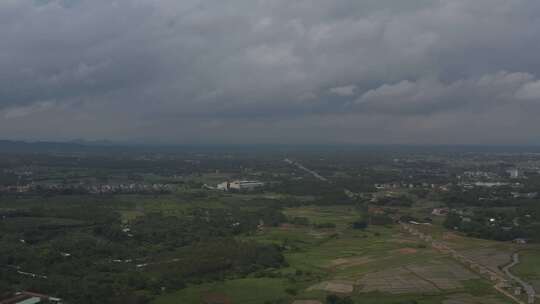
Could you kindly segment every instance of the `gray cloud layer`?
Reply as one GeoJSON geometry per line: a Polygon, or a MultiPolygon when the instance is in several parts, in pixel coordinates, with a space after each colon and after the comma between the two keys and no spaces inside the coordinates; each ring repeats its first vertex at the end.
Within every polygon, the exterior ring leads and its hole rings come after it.
{"type": "Polygon", "coordinates": [[[182,0],[2,0],[0,4],[0,137],[38,139],[100,138],[154,140],[177,142],[285,142],[410,143],[540,143],[540,123],[536,118],[540,111],[540,2],[536,0],[424,0],[406,1],[374,0],[298,0],[182,0]]]}

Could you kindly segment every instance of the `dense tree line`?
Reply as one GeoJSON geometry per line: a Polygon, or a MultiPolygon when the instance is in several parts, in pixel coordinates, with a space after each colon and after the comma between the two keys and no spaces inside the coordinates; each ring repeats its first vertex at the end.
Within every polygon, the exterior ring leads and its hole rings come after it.
{"type": "Polygon", "coordinates": [[[538,233],[540,233],[540,224],[537,219],[533,215],[526,212],[520,216],[520,212],[513,212],[509,210],[503,212],[501,211],[479,209],[474,211],[470,215],[462,215],[455,212],[450,213],[445,219],[444,224],[446,228],[460,231],[472,237],[505,241],[521,238],[538,241],[538,233]]]}
{"type": "Polygon", "coordinates": [[[225,207],[220,209],[190,208],[179,216],[169,216],[159,213],[151,213],[137,218],[126,224],[122,222],[119,214],[112,211],[106,203],[59,203],[7,212],[0,222],[0,294],[18,290],[30,290],[61,297],[72,303],[146,303],[158,294],[182,288],[186,285],[234,277],[240,277],[269,268],[284,266],[285,261],[280,248],[275,246],[235,240],[234,236],[255,231],[259,225],[278,225],[287,220],[277,206],[261,206],[253,208],[239,208],[225,207]]]}

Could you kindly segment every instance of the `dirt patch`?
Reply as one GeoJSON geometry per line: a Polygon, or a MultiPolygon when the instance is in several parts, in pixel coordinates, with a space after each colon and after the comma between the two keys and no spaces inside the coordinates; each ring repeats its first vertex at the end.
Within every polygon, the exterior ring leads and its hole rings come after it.
{"type": "Polygon", "coordinates": [[[415,239],[411,238],[404,234],[400,234],[396,235],[393,235],[393,238],[392,238],[387,241],[400,244],[416,244],[419,242],[415,239]]]}
{"type": "Polygon", "coordinates": [[[461,239],[461,236],[458,235],[452,232],[447,232],[443,234],[443,240],[451,240],[449,241],[454,240],[461,239]]]}
{"type": "Polygon", "coordinates": [[[413,248],[402,248],[397,251],[401,254],[413,254],[417,253],[418,250],[413,248]]]}
{"type": "Polygon", "coordinates": [[[392,239],[388,241],[400,244],[415,244],[419,243],[415,240],[401,239],[392,239]]]}
{"type": "Polygon", "coordinates": [[[475,297],[469,294],[456,294],[449,296],[449,297],[441,303],[446,304],[501,304],[506,303],[498,298],[489,296],[487,297],[475,297]]]}
{"type": "Polygon", "coordinates": [[[331,281],[327,281],[314,285],[307,289],[310,291],[313,290],[321,290],[334,293],[340,293],[345,294],[352,293],[354,290],[354,282],[348,281],[335,280],[331,281]]]}
{"type": "Polygon", "coordinates": [[[210,294],[207,294],[203,296],[203,303],[206,304],[232,304],[232,301],[229,297],[224,294],[214,293],[210,294]]]}
{"type": "Polygon", "coordinates": [[[314,232],[312,231],[307,234],[315,238],[320,239],[327,237],[328,237],[329,233],[321,232],[314,232]]]}
{"type": "Polygon", "coordinates": [[[352,257],[350,258],[337,258],[339,259],[332,260],[328,266],[330,268],[337,268],[342,269],[356,266],[363,265],[369,263],[373,261],[374,260],[368,257],[352,257]]]}
{"type": "Polygon", "coordinates": [[[296,227],[295,225],[286,223],[281,223],[283,224],[280,224],[278,228],[284,230],[288,230],[295,229],[296,227]]]}

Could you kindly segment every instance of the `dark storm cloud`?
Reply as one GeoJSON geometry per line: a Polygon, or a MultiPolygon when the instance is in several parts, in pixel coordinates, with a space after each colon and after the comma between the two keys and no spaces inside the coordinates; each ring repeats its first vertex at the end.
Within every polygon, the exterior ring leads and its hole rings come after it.
{"type": "Polygon", "coordinates": [[[73,138],[150,139],[180,142],[190,141],[279,142],[410,142],[439,141],[443,130],[449,142],[533,142],[537,140],[533,131],[540,126],[533,117],[540,112],[540,2],[535,0],[434,0],[400,1],[312,0],[308,1],[264,0],[199,1],[195,0],[5,0],[0,2],[0,137],[63,139],[73,138]],[[497,130],[500,138],[488,138],[481,133],[497,130]],[[474,127],[479,132],[460,137],[467,127],[474,127]]]}

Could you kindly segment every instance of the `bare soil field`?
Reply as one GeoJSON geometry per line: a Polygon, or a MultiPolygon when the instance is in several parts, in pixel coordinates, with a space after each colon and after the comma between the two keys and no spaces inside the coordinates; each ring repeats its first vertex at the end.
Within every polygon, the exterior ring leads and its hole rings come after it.
{"type": "Polygon", "coordinates": [[[461,281],[479,278],[478,276],[472,272],[458,264],[450,263],[446,264],[421,266],[416,265],[408,266],[407,268],[422,278],[434,284],[438,288],[444,290],[456,289],[462,287],[461,281]]]}
{"type": "Polygon", "coordinates": [[[387,241],[400,244],[416,244],[418,243],[418,239],[411,237],[409,234],[399,233],[397,234],[392,235],[392,238],[387,241]]]}
{"type": "Polygon", "coordinates": [[[327,267],[330,268],[334,268],[343,269],[351,267],[363,265],[371,262],[375,260],[369,257],[352,257],[350,258],[339,258],[331,261],[329,266],[327,267]]]}
{"type": "Polygon", "coordinates": [[[327,232],[320,232],[310,231],[308,234],[313,237],[318,239],[322,239],[327,237],[331,234],[327,232]]]}
{"type": "Polygon", "coordinates": [[[499,248],[480,248],[461,252],[464,256],[479,264],[484,266],[497,273],[502,275],[503,274],[499,267],[507,264],[511,262],[512,251],[508,250],[503,250],[499,248]]]}
{"type": "Polygon", "coordinates": [[[408,293],[425,293],[436,292],[440,290],[450,290],[463,287],[461,282],[466,280],[478,278],[478,276],[467,269],[456,263],[452,262],[442,263],[425,265],[415,264],[396,268],[367,274],[356,283],[360,286],[360,292],[381,291],[395,294],[408,293]]]}
{"type": "Polygon", "coordinates": [[[354,291],[354,286],[355,282],[351,281],[335,280],[331,281],[325,281],[310,287],[308,290],[321,290],[333,293],[340,293],[344,294],[351,293],[354,291]]]}
{"type": "Polygon", "coordinates": [[[296,228],[297,227],[293,224],[285,223],[283,223],[279,225],[279,229],[286,230],[291,230],[296,228]]]}
{"type": "Polygon", "coordinates": [[[449,299],[443,301],[442,304],[505,304],[506,302],[500,300],[500,299],[493,297],[475,297],[469,294],[456,294],[450,296],[449,299]]]}
{"type": "Polygon", "coordinates": [[[418,244],[420,243],[416,240],[406,239],[390,239],[389,242],[391,242],[399,244],[418,244]]]}
{"type": "Polygon", "coordinates": [[[208,304],[232,304],[232,300],[230,298],[223,294],[215,293],[211,293],[203,296],[203,303],[208,304]]]}
{"type": "Polygon", "coordinates": [[[464,238],[460,236],[455,233],[451,232],[445,232],[442,237],[444,241],[445,240],[449,240],[452,241],[461,239],[464,238]]]}
{"type": "Polygon", "coordinates": [[[417,253],[418,250],[413,248],[403,248],[396,250],[401,254],[413,254],[417,253]]]}
{"type": "Polygon", "coordinates": [[[381,271],[367,274],[361,279],[357,281],[361,292],[371,292],[375,291],[386,292],[394,294],[415,293],[430,293],[439,291],[436,286],[427,281],[420,278],[404,267],[398,267],[398,268],[381,271]]]}

